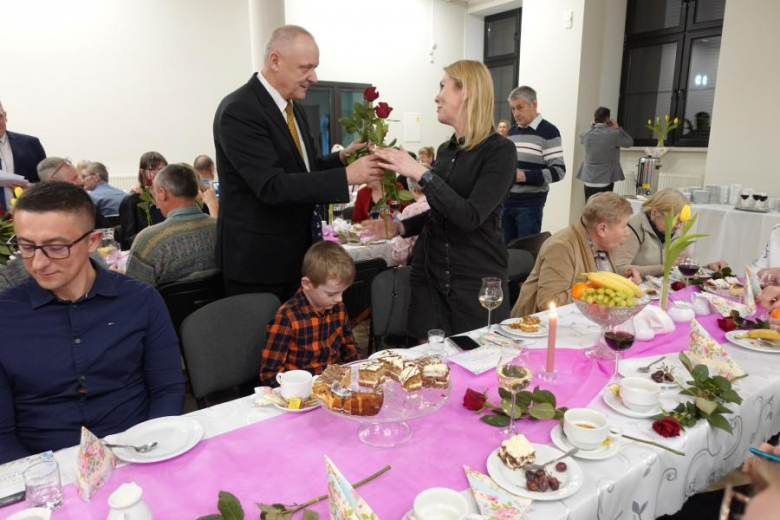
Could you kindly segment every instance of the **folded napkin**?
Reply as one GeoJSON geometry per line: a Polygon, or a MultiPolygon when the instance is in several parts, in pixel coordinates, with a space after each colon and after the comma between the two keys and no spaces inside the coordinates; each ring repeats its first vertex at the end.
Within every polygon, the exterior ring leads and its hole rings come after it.
{"type": "Polygon", "coordinates": [[[331,520],[352,520],[375,519],[377,518],[371,508],[357,493],[353,487],[344,477],[326,454],[325,459],[328,481],[328,490],[330,517],[331,520]]]}
{"type": "Polygon", "coordinates": [[[748,306],[741,303],[732,301],[714,294],[704,292],[700,294],[709,300],[710,304],[724,317],[729,317],[732,311],[736,310],[743,318],[751,314],[748,306]]]}
{"type": "Polygon", "coordinates": [[[744,302],[748,309],[748,314],[752,315],[756,313],[756,306],[755,295],[760,294],[760,285],[757,277],[753,272],[752,268],[748,265],[746,267],[746,279],[744,297],[744,302]],[[755,278],[756,291],[754,289],[754,284],[753,279],[755,278]]]}
{"type": "Polygon", "coordinates": [[[482,334],[478,342],[483,345],[491,345],[496,346],[501,348],[506,347],[510,347],[517,348],[521,346],[523,342],[522,340],[517,341],[495,333],[491,332],[482,334]]]}
{"type": "Polygon", "coordinates": [[[674,323],[667,313],[659,307],[653,306],[646,306],[642,311],[633,318],[633,322],[636,333],[636,339],[643,341],[647,341],[654,338],[656,334],[666,334],[674,331],[675,327],[674,323]]]}
{"type": "Polygon", "coordinates": [[[716,374],[724,377],[730,381],[739,376],[744,375],[743,371],[723,349],[698,322],[695,318],[691,322],[689,341],[689,351],[686,353],[694,365],[698,364],[702,364],[708,367],[712,374],[713,370],[716,374]]]}
{"type": "Polygon", "coordinates": [[[468,466],[464,466],[464,470],[468,479],[475,500],[482,516],[487,520],[519,520],[524,519],[532,500],[513,495],[496,485],[490,477],[473,469],[468,466]]]}
{"type": "Polygon", "coordinates": [[[77,458],[76,479],[75,486],[80,497],[85,501],[89,501],[103,486],[110,478],[117,464],[117,459],[113,452],[108,448],[92,433],[87,428],[82,427],[81,441],[77,458]]]}

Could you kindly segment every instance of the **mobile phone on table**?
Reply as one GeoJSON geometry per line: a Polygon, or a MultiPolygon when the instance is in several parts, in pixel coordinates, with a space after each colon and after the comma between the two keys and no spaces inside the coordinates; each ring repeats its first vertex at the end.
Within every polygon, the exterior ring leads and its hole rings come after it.
{"type": "Polygon", "coordinates": [[[215,193],[218,199],[220,196],[220,182],[218,181],[213,181],[212,183],[215,193]]]}
{"type": "Polygon", "coordinates": [[[755,455],[776,462],[780,462],[780,457],[764,451],[752,447],[748,450],[755,455]]]}
{"type": "Polygon", "coordinates": [[[472,350],[476,348],[480,347],[480,344],[470,337],[466,335],[460,335],[458,336],[451,336],[447,338],[460,348],[465,351],[472,350]]]}

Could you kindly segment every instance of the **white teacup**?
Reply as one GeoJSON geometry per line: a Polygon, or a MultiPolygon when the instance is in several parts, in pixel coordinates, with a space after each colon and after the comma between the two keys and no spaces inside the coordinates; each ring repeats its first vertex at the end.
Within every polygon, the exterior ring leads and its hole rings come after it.
{"type": "Polygon", "coordinates": [[[571,444],[579,449],[589,451],[600,448],[609,435],[609,425],[605,416],[598,411],[585,408],[575,408],[567,411],[564,415],[564,422],[563,427],[564,433],[571,444]]]}
{"type": "Polygon", "coordinates": [[[142,489],[134,482],[123,484],[109,496],[108,501],[110,509],[107,520],[152,520],[152,515],[151,511],[147,505],[142,499],[142,489]]]}
{"type": "Polygon", "coordinates": [[[414,501],[414,512],[415,520],[460,520],[481,519],[482,517],[476,514],[470,514],[467,500],[462,494],[454,490],[447,488],[430,488],[419,493],[414,501]]]}
{"type": "Polygon", "coordinates": [[[310,396],[312,392],[313,376],[308,372],[304,370],[293,370],[286,372],[280,372],[276,374],[276,379],[280,386],[280,392],[282,397],[287,400],[294,398],[306,399],[310,396]]]}
{"type": "Polygon", "coordinates": [[[22,510],[8,517],[7,520],[50,520],[52,514],[50,510],[42,507],[35,507],[22,510]]]}
{"type": "Polygon", "coordinates": [[[656,383],[645,378],[635,377],[626,377],[620,383],[620,394],[623,404],[630,409],[639,412],[648,412],[658,408],[660,401],[660,386],[656,383]]]}
{"type": "Polygon", "coordinates": [[[676,322],[689,322],[695,317],[695,313],[691,304],[685,301],[674,301],[667,312],[671,319],[676,322]]]}

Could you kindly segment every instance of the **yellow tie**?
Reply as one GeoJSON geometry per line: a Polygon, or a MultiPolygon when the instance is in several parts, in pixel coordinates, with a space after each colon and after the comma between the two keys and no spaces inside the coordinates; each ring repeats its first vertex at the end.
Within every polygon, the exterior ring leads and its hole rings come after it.
{"type": "Polygon", "coordinates": [[[301,157],[303,159],[303,151],[298,132],[296,127],[295,120],[293,112],[293,106],[292,102],[288,101],[285,109],[288,128],[290,132],[301,157]]]}

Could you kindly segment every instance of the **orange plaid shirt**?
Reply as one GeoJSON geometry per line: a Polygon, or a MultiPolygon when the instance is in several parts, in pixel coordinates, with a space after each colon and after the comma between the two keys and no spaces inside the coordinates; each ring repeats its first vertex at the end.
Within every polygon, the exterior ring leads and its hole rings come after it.
{"type": "Polygon", "coordinates": [[[261,351],[261,358],[259,378],[263,385],[276,386],[276,373],[298,369],[306,370],[314,374],[320,374],[328,364],[345,363],[359,359],[358,346],[350,327],[345,305],[341,302],[332,308],[319,312],[312,307],[300,287],[292,298],[280,307],[272,321],[268,324],[266,345],[261,351]]]}

